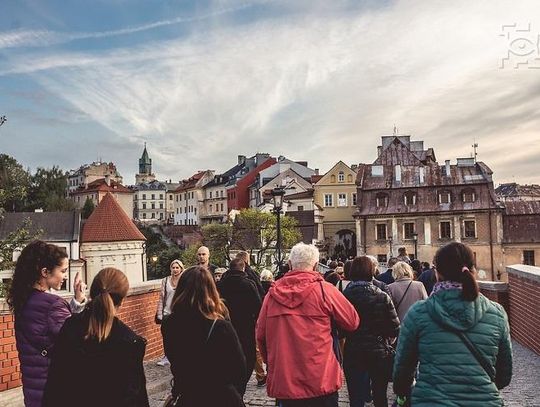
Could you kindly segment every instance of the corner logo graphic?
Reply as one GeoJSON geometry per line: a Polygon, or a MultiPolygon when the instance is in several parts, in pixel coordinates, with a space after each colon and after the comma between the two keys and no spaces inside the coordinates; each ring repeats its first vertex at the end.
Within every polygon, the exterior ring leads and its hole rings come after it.
{"type": "Polygon", "coordinates": [[[499,69],[540,69],[540,34],[532,32],[530,23],[521,27],[516,23],[502,26],[499,36],[506,38],[506,46],[507,44],[506,56],[500,60],[499,69]]]}

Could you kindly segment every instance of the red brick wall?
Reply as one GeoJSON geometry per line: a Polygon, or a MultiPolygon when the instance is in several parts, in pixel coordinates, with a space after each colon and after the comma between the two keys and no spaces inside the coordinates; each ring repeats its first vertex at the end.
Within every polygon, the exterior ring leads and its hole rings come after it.
{"type": "MultiPolygon", "coordinates": [[[[145,356],[145,360],[151,360],[160,357],[163,353],[162,339],[160,331],[160,326],[154,323],[154,318],[157,307],[159,292],[157,288],[150,288],[141,291],[136,288],[133,293],[128,296],[119,310],[119,318],[138,334],[147,339],[147,343],[145,356]]],[[[0,392],[20,386],[21,382],[20,366],[16,346],[14,328],[13,315],[7,312],[2,314],[0,311],[0,392]]]]}
{"type": "Polygon", "coordinates": [[[11,314],[0,315],[0,392],[3,391],[20,386],[21,382],[20,366],[16,347],[13,317],[11,314]]]}
{"type": "Polygon", "coordinates": [[[523,345],[531,349],[536,353],[540,355],[540,282],[535,279],[526,277],[509,271],[509,284],[510,322],[512,337],[523,345]]]}

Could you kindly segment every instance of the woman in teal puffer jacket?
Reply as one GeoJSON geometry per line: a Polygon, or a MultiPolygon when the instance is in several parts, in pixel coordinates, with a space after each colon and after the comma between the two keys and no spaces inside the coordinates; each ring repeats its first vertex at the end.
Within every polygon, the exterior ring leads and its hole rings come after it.
{"type": "Polygon", "coordinates": [[[430,297],[413,305],[407,314],[401,326],[393,372],[394,392],[399,395],[410,395],[416,369],[419,361],[417,380],[412,390],[411,400],[414,407],[441,406],[487,407],[504,405],[498,390],[509,384],[512,374],[512,355],[507,314],[501,306],[481,295],[474,275],[473,254],[470,248],[461,243],[453,242],[438,250],[435,260],[439,282],[435,286],[430,297]],[[463,332],[488,363],[486,367],[493,377],[493,382],[488,373],[482,366],[455,331],[463,332]]]}

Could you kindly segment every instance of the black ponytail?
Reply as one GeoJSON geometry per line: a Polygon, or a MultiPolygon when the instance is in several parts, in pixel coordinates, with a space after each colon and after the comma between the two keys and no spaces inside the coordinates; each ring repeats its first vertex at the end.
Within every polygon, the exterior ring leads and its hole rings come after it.
{"type": "Polygon", "coordinates": [[[467,301],[473,301],[479,296],[479,288],[474,273],[474,256],[472,250],[464,244],[456,242],[452,242],[441,248],[437,252],[435,256],[435,263],[438,274],[442,276],[443,280],[448,280],[461,283],[463,288],[462,295],[463,299],[467,301]]]}

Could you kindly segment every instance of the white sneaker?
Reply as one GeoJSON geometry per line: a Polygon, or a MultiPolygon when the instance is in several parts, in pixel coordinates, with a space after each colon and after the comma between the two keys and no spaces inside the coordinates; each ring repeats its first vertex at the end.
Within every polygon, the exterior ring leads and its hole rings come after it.
{"type": "Polygon", "coordinates": [[[159,361],[157,363],[158,366],[166,366],[170,365],[170,363],[167,357],[166,356],[162,356],[164,357],[159,361]]]}

